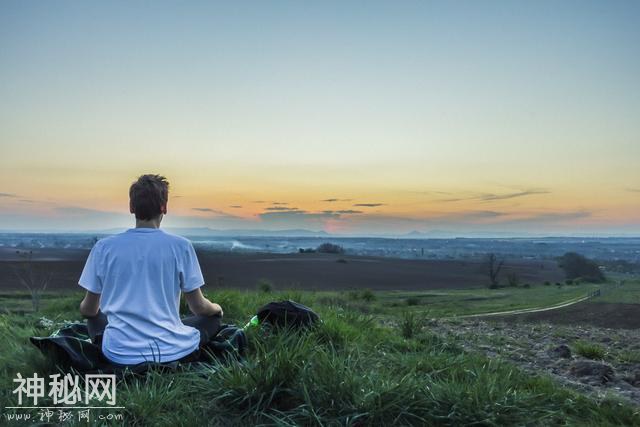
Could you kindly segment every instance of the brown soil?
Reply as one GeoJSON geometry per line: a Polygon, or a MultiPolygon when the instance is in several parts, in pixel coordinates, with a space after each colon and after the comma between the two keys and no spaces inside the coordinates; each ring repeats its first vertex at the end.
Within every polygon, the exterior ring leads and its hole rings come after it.
{"type": "MultiPolygon", "coordinates": [[[[412,260],[388,258],[319,254],[244,254],[199,252],[198,256],[208,288],[218,288],[255,289],[259,280],[266,279],[273,283],[276,289],[300,289],[333,290],[364,288],[375,290],[426,290],[444,288],[466,288],[476,286],[484,286],[487,282],[486,267],[482,261],[442,260],[412,260]]],[[[53,272],[49,290],[77,289],[77,283],[88,252],[62,251],[35,254],[33,264],[39,270],[53,272]]],[[[507,260],[503,270],[504,278],[511,271],[516,272],[523,283],[537,283],[562,280],[562,274],[554,262],[549,261],[507,260]]],[[[15,256],[0,253],[0,290],[12,290],[21,288],[12,271],[16,265],[15,256]]]]}
{"type": "Polygon", "coordinates": [[[497,320],[503,320],[511,322],[543,322],[570,325],[590,325],[607,328],[618,329],[635,329],[640,328],[640,312],[638,304],[613,303],[598,302],[597,298],[592,300],[579,303],[565,308],[540,312],[522,314],[510,316],[502,316],[494,318],[497,320]]]}

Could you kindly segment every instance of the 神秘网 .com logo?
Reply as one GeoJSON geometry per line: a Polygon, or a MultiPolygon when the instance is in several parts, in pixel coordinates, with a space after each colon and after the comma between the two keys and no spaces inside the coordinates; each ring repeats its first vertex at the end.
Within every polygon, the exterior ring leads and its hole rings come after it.
{"type": "MultiPolygon", "coordinates": [[[[17,398],[17,406],[8,406],[4,409],[13,411],[4,413],[6,421],[31,421],[52,422],[91,421],[91,410],[121,409],[124,407],[116,406],[116,382],[115,375],[105,374],[85,374],[83,380],[79,375],[65,374],[51,374],[48,381],[34,373],[32,377],[24,378],[19,372],[13,382],[18,384],[12,392],[17,398]],[[50,398],[51,405],[39,406],[37,401],[50,398]],[[34,409],[39,412],[33,414],[34,409]]],[[[122,420],[124,415],[110,413],[106,414],[101,411],[96,416],[97,420],[122,420]]]]}

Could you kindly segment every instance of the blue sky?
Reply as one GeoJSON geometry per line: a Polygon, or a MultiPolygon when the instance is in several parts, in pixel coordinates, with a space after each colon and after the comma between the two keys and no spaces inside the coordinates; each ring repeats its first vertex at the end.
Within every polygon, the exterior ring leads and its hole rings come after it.
{"type": "Polygon", "coordinates": [[[378,233],[445,228],[464,230],[556,231],[638,233],[640,134],[640,52],[640,2],[494,2],[57,2],[3,1],[0,10],[0,194],[1,228],[92,227],[99,223],[122,224],[128,184],[142,172],[166,173],[180,197],[172,200],[168,223],[240,228],[307,227],[338,232],[378,233]],[[253,200],[283,200],[296,210],[276,212],[253,200]],[[71,221],[63,215],[70,212],[85,213],[71,221]],[[327,205],[327,197],[350,201],[327,205]]]}

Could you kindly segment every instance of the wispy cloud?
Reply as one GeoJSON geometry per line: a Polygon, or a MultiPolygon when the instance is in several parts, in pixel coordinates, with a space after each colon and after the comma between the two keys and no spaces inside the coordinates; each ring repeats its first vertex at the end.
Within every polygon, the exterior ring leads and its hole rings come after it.
{"type": "Polygon", "coordinates": [[[449,195],[453,194],[453,193],[446,191],[426,190],[422,190],[424,191],[409,191],[407,192],[415,194],[434,195],[449,195]]]}
{"type": "Polygon", "coordinates": [[[492,193],[484,193],[474,194],[467,196],[454,197],[438,200],[441,202],[456,202],[470,200],[477,200],[483,202],[487,202],[505,200],[536,195],[547,194],[551,193],[550,191],[542,189],[531,189],[514,192],[500,194],[492,193]]]}
{"type": "Polygon", "coordinates": [[[273,205],[287,205],[290,203],[286,202],[275,201],[257,200],[255,200],[253,201],[250,202],[252,203],[260,204],[269,203],[273,205]]]}
{"type": "Polygon", "coordinates": [[[235,219],[239,217],[232,215],[220,210],[210,208],[202,207],[193,207],[192,210],[196,210],[195,211],[208,213],[216,215],[216,217],[222,217],[231,219],[235,219]]]}
{"type": "Polygon", "coordinates": [[[494,211],[488,210],[475,210],[473,211],[464,211],[446,215],[441,218],[446,219],[460,221],[471,221],[489,219],[498,218],[507,215],[503,212],[494,211]]]}
{"type": "Polygon", "coordinates": [[[543,194],[549,194],[551,191],[543,190],[525,190],[527,191],[522,191],[510,193],[502,194],[485,194],[480,196],[480,200],[485,201],[505,200],[510,199],[521,197],[536,195],[543,194]]]}
{"type": "Polygon", "coordinates": [[[17,197],[17,195],[16,194],[6,193],[0,193],[0,197],[13,198],[17,197]]]}
{"type": "Polygon", "coordinates": [[[273,206],[265,208],[266,211],[298,211],[299,209],[295,207],[277,206],[273,206]]]}
{"type": "Polygon", "coordinates": [[[321,226],[328,220],[340,218],[340,214],[325,212],[309,212],[302,210],[289,210],[291,211],[268,212],[264,212],[258,215],[258,216],[263,222],[273,224],[279,224],[288,227],[298,227],[321,226]]]}
{"type": "Polygon", "coordinates": [[[354,200],[352,199],[344,199],[334,198],[331,198],[322,200],[320,201],[324,202],[348,202],[354,200]]]}
{"type": "Polygon", "coordinates": [[[640,188],[627,188],[626,190],[629,192],[640,193],[640,188]]]}
{"type": "Polygon", "coordinates": [[[359,203],[352,205],[355,207],[374,207],[383,206],[386,204],[382,203],[359,203]]]}
{"type": "Polygon", "coordinates": [[[352,210],[348,209],[350,210],[324,210],[321,212],[328,214],[361,214],[365,212],[357,210],[352,210]]]}
{"type": "Polygon", "coordinates": [[[107,211],[105,211],[92,209],[72,206],[61,206],[53,208],[55,211],[67,215],[113,215],[118,213],[107,211]]]}
{"type": "Polygon", "coordinates": [[[241,208],[243,207],[240,205],[231,205],[228,207],[236,209],[241,208]]]}

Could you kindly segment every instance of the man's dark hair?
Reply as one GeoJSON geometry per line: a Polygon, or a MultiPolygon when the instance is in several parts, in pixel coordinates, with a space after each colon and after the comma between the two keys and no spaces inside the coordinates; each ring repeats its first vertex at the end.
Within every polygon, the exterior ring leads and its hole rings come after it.
{"type": "Polygon", "coordinates": [[[168,199],[169,183],[164,176],[152,174],[146,174],[139,177],[131,186],[129,191],[130,201],[134,211],[136,219],[143,220],[150,220],[159,216],[162,212],[161,207],[167,203],[168,199]]]}

